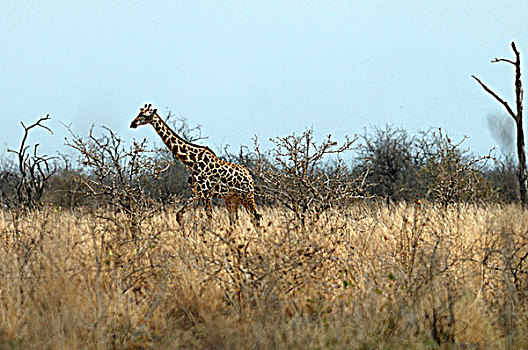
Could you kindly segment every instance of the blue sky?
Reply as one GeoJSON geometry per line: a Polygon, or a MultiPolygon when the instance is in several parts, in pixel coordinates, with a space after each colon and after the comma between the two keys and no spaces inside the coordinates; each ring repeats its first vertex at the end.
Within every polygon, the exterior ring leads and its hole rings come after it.
{"type": "Polygon", "coordinates": [[[331,132],[337,139],[360,132],[366,127],[388,123],[414,131],[440,126],[455,138],[468,135],[467,146],[481,154],[497,145],[486,126],[486,115],[504,115],[504,110],[470,78],[474,73],[506,99],[513,100],[513,72],[509,64],[489,62],[495,57],[512,57],[510,43],[513,39],[521,52],[525,78],[528,59],[528,1],[232,1],[21,1],[3,0],[0,6],[0,102],[4,107],[0,132],[0,156],[8,146],[16,147],[22,134],[19,121],[29,123],[48,112],[53,119],[49,124],[56,134],[35,133],[30,141],[40,142],[44,151],[51,153],[64,148],[65,124],[70,125],[77,134],[86,135],[91,125],[107,125],[127,140],[144,137],[159,142],[152,128],[128,129],[130,122],[145,102],[151,102],[161,110],[187,117],[192,125],[201,123],[204,134],[210,138],[202,142],[217,150],[228,143],[236,149],[240,144],[250,145],[255,134],[264,142],[267,138],[301,131],[311,126],[321,138],[331,132]]]}

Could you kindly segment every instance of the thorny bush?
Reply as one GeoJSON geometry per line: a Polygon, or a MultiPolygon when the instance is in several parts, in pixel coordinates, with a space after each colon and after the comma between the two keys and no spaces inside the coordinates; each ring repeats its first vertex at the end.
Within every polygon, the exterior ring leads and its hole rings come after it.
{"type": "Polygon", "coordinates": [[[328,209],[346,205],[357,199],[362,198],[365,186],[365,175],[352,177],[350,170],[341,157],[343,153],[353,150],[357,137],[352,138],[346,137],[344,142],[340,145],[329,135],[319,144],[314,139],[314,133],[311,128],[298,135],[292,134],[285,137],[270,138],[273,148],[266,152],[261,152],[257,137],[254,141],[257,158],[255,172],[257,179],[257,189],[260,195],[267,199],[272,203],[281,205],[292,211],[296,216],[303,218],[312,214],[319,214],[328,209]],[[335,156],[331,160],[330,156],[335,156]]]}
{"type": "Polygon", "coordinates": [[[0,175],[0,200],[5,207],[12,208],[33,208],[37,206],[50,179],[57,170],[56,157],[40,154],[38,150],[39,144],[34,144],[32,153],[30,150],[32,148],[26,144],[28,138],[31,130],[38,127],[46,130],[53,134],[52,130],[47,126],[42,123],[50,119],[49,114],[28,126],[21,122],[21,124],[24,129],[24,134],[18,150],[8,149],[8,152],[14,153],[16,157],[16,170],[10,171],[5,169],[0,175]]]}
{"type": "Polygon", "coordinates": [[[423,138],[430,143],[422,148],[429,150],[424,165],[421,170],[421,176],[426,185],[427,190],[426,197],[431,199],[439,203],[444,207],[451,203],[470,202],[492,198],[495,196],[492,185],[483,175],[482,170],[486,165],[488,161],[492,159],[490,155],[473,157],[468,152],[460,148],[465,139],[457,143],[453,142],[449,136],[443,134],[441,128],[437,131],[434,131],[431,138],[423,138]]]}
{"type": "Polygon", "coordinates": [[[79,178],[87,195],[97,200],[97,203],[103,203],[114,211],[123,213],[137,225],[145,218],[151,216],[161,208],[159,201],[148,195],[145,188],[148,183],[157,180],[170,164],[165,160],[161,160],[153,155],[153,151],[147,149],[147,139],[140,142],[134,141],[131,146],[125,147],[121,139],[109,128],[103,127],[104,132],[100,137],[95,136],[92,127],[88,137],[84,138],[71,133],[71,140],[66,141],[68,145],[79,153],[79,161],[85,169],[85,175],[79,178]]]}

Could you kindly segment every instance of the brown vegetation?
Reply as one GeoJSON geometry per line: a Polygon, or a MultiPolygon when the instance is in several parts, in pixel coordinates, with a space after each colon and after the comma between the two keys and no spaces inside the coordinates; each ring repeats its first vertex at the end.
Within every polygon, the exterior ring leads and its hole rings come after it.
{"type": "Polygon", "coordinates": [[[328,210],[303,222],[290,212],[280,209],[264,209],[261,228],[254,228],[245,214],[237,226],[230,226],[225,208],[214,212],[214,222],[208,223],[200,209],[196,218],[187,217],[182,227],[176,223],[173,209],[146,218],[136,227],[128,216],[105,210],[59,210],[49,205],[33,211],[0,211],[0,275],[0,343],[2,348],[44,349],[113,348],[418,348],[459,344],[463,348],[526,348],[528,344],[527,292],[528,214],[518,206],[457,204],[446,207],[423,203],[385,205],[358,203],[340,211],[328,210]]]}
{"type": "MultiPolygon", "coordinates": [[[[19,168],[5,167],[0,174],[0,264],[0,348],[142,348],[421,348],[425,347],[516,348],[528,346],[527,299],[528,219],[525,208],[505,204],[516,200],[512,186],[514,164],[471,154],[439,130],[424,132],[416,136],[389,127],[346,140],[340,145],[329,136],[318,143],[312,131],[271,139],[271,148],[261,152],[256,139],[254,152],[242,147],[238,155],[225,152],[226,159],[245,165],[255,176],[262,226],[252,226],[247,215],[231,226],[224,208],[216,208],[212,221],[206,220],[200,208],[178,225],[175,205],[189,194],[185,168],[163,149],[149,148],[146,141],[127,143],[107,127],[101,135],[78,136],[72,132],[67,142],[78,158],[60,160],[41,156],[26,157],[25,136],[18,157],[19,168]],[[35,195],[21,196],[20,188],[36,188],[35,195]],[[356,154],[347,165],[341,155],[356,154]]],[[[183,121],[178,130],[191,135],[196,132],[183,121]]]]}

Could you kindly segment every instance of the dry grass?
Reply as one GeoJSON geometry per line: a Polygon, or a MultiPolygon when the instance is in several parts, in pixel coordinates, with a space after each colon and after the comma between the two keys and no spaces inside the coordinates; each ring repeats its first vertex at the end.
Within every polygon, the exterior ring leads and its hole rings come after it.
{"type": "Polygon", "coordinates": [[[145,221],[138,228],[123,217],[107,212],[67,212],[48,207],[32,213],[0,212],[0,347],[17,349],[130,348],[280,348],[418,348],[445,347],[507,349],[528,347],[527,286],[528,212],[516,206],[455,206],[444,209],[430,205],[408,205],[380,206],[359,204],[345,211],[329,212],[310,222],[303,223],[279,209],[264,210],[263,226],[256,231],[245,214],[234,228],[229,226],[227,213],[222,209],[216,210],[214,224],[188,214],[181,228],[176,222],[174,212],[169,211],[145,221]]]}

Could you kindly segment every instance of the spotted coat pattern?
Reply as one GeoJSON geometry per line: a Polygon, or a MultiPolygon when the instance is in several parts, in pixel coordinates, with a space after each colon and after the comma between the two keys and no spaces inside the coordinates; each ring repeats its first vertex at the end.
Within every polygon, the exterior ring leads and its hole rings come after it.
{"type": "Polygon", "coordinates": [[[212,198],[215,197],[224,199],[232,223],[238,218],[238,208],[240,204],[251,214],[254,224],[258,224],[261,215],[257,213],[254,196],[254,182],[252,176],[244,166],[222,160],[208,147],[195,144],[184,140],[172,130],[149,104],[140,109],[138,116],[131,123],[131,128],[135,128],[141,125],[151,124],[171,152],[190,169],[191,174],[188,181],[194,195],[184,205],[177,215],[178,222],[180,222],[185,211],[190,207],[202,201],[210,218],[212,217],[212,198]]]}

